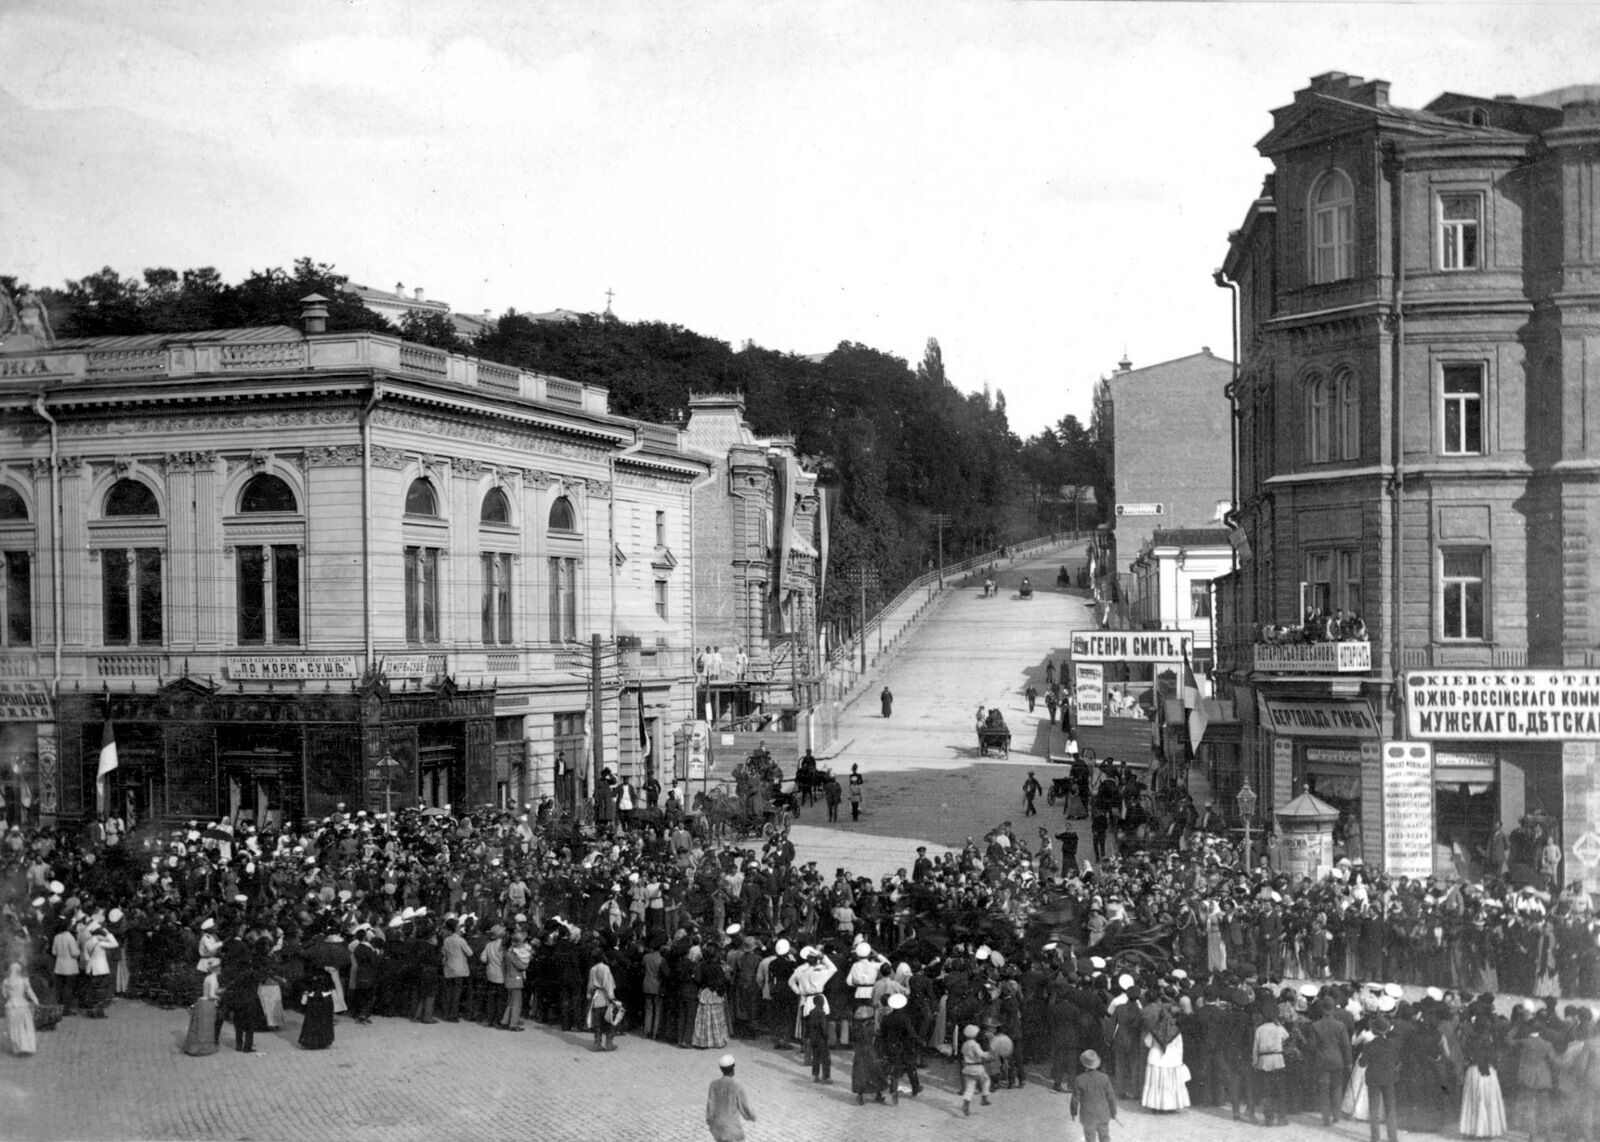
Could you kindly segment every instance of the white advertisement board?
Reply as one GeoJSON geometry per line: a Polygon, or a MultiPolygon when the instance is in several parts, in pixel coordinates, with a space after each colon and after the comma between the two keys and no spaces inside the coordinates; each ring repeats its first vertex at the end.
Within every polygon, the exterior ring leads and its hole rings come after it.
{"type": "Polygon", "coordinates": [[[1405,676],[1408,726],[1412,737],[1434,740],[1545,740],[1600,739],[1600,674],[1591,670],[1525,669],[1413,671],[1405,676]]]}
{"type": "Polygon", "coordinates": [[[1104,723],[1104,703],[1105,699],[1103,669],[1099,663],[1078,662],[1074,664],[1075,690],[1077,705],[1077,725],[1101,727],[1104,723]]]}
{"type": "Polygon", "coordinates": [[[1424,742],[1383,742],[1384,870],[1390,877],[1405,876],[1424,879],[1433,873],[1434,792],[1432,746],[1424,742]]]}
{"type": "Polygon", "coordinates": [[[1176,630],[1144,631],[1092,631],[1071,631],[1069,644],[1074,660],[1103,660],[1133,662],[1181,662],[1191,657],[1193,632],[1176,630]]]}

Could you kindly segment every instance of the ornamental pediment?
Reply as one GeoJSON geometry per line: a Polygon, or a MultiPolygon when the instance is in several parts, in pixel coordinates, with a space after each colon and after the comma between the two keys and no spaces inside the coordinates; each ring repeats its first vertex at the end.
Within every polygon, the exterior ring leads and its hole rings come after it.
{"type": "Polygon", "coordinates": [[[669,571],[675,568],[678,562],[668,547],[658,545],[655,549],[651,562],[652,568],[656,570],[669,571]]]}
{"type": "Polygon", "coordinates": [[[1310,105],[1296,107],[1284,114],[1271,131],[1255,144],[1262,156],[1270,157],[1286,151],[1323,142],[1331,138],[1371,128],[1379,117],[1375,110],[1320,99],[1310,105]]]}

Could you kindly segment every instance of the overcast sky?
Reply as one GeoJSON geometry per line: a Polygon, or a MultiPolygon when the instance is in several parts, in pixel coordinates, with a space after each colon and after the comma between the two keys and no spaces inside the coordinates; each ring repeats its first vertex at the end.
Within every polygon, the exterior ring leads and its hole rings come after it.
{"type": "Polygon", "coordinates": [[[0,5],[0,269],[41,286],[111,267],[215,265],[228,279],[310,254],[367,285],[421,287],[461,311],[604,309],[608,287],[620,318],[670,321],[730,341],[811,354],[851,339],[916,360],[935,336],[956,385],[1004,391],[1013,428],[1026,437],[1071,412],[1087,422],[1092,384],[1126,352],[1137,366],[1230,345],[1228,298],[1210,279],[1268,168],[1252,147],[1311,75],[1332,70],[1391,80],[1393,102],[1419,108],[1444,91],[1527,95],[1599,78],[1600,10],[1588,3],[961,3],[933,0],[533,3],[394,0],[277,0],[271,5],[182,0],[5,0],[0,5]]]}

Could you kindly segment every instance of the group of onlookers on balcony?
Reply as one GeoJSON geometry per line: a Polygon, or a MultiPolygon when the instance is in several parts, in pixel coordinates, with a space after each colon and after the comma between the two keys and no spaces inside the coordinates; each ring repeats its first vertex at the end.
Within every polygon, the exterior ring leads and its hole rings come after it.
{"type": "Polygon", "coordinates": [[[1330,612],[1320,608],[1308,608],[1300,625],[1261,624],[1258,640],[1268,644],[1297,644],[1348,641],[1367,641],[1368,634],[1365,622],[1357,612],[1338,608],[1330,612]]]}

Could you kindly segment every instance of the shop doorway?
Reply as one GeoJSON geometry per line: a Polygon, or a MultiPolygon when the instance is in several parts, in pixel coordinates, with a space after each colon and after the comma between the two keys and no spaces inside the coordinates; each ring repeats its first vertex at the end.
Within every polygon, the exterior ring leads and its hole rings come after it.
{"type": "Polygon", "coordinates": [[[248,754],[224,753],[219,793],[219,813],[235,825],[250,824],[258,829],[282,825],[284,804],[284,772],[294,765],[294,756],[277,750],[256,750],[248,754]]]}

